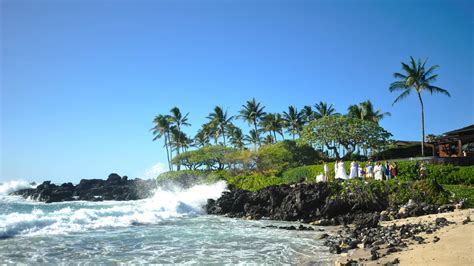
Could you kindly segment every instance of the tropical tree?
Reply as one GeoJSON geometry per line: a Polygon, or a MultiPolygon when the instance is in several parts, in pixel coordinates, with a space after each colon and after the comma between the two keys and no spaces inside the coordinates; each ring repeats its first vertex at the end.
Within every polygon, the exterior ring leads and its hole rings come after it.
{"type": "Polygon", "coordinates": [[[274,143],[274,139],[272,135],[270,134],[268,135],[266,135],[263,139],[262,141],[264,145],[269,145],[274,143]]]}
{"type": "Polygon", "coordinates": [[[233,116],[229,117],[227,111],[224,111],[222,107],[216,106],[213,112],[209,114],[207,118],[211,120],[212,123],[216,125],[216,128],[215,126],[217,136],[222,136],[223,140],[223,145],[226,146],[226,128],[231,122],[233,118],[233,116]]]}
{"type": "Polygon", "coordinates": [[[319,103],[315,104],[315,118],[318,119],[327,116],[334,116],[339,115],[341,114],[337,113],[335,107],[334,108],[333,104],[330,104],[320,101],[319,103]]]}
{"type": "Polygon", "coordinates": [[[379,109],[375,111],[374,112],[374,107],[370,100],[369,100],[362,102],[357,105],[350,105],[348,108],[348,115],[349,117],[358,118],[364,120],[372,121],[378,123],[379,121],[387,116],[391,116],[392,115],[388,112],[383,112],[379,109]]]}
{"type": "Polygon", "coordinates": [[[260,142],[261,144],[261,138],[260,138],[258,130],[253,129],[251,130],[250,130],[249,134],[244,137],[244,140],[248,142],[248,143],[253,145],[255,151],[257,150],[257,146],[260,142]]]}
{"type": "Polygon", "coordinates": [[[200,129],[199,129],[194,138],[194,146],[198,148],[203,147],[209,144],[209,134],[205,131],[206,130],[202,128],[200,129]]]}
{"type": "Polygon", "coordinates": [[[154,136],[153,141],[155,141],[160,138],[164,137],[164,146],[166,150],[167,158],[169,169],[171,172],[172,170],[172,166],[171,162],[172,156],[170,144],[170,116],[159,115],[154,118],[153,123],[156,125],[151,129],[154,136]]]}
{"type": "Polygon", "coordinates": [[[380,149],[388,145],[391,134],[374,122],[344,116],[328,116],[312,121],[309,125],[305,126],[302,132],[301,139],[304,142],[313,146],[324,145],[326,149],[334,152],[336,158],[344,157],[345,159],[349,158],[353,154],[357,147],[364,147],[372,149],[380,149]],[[339,149],[342,146],[346,152],[344,156],[340,156],[339,149]]]}
{"type": "Polygon", "coordinates": [[[288,129],[288,133],[289,131],[292,135],[293,140],[295,140],[295,135],[300,133],[301,130],[303,125],[301,112],[300,114],[297,109],[297,108],[293,106],[289,106],[288,108],[288,112],[283,112],[283,117],[286,122],[288,129]]]}
{"type": "Polygon", "coordinates": [[[422,155],[424,156],[425,133],[424,124],[424,103],[421,95],[422,91],[427,91],[431,94],[436,93],[444,94],[450,98],[450,94],[447,90],[431,85],[438,78],[438,74],[432,74],[440,65],[435,65],[428,68],[426,65],[427,59],[422,63],[420,59],[416,63],[413,57],[410,57],[410,63],[401,62],[404,73],[394,72],[393,77],[399,80],[392,83],[389,88],[390,92],[399,91],[403,92],[394,100],[393,104],[407,97],[412,91],[416,92],[420,103],[421,109],[422,142],[421,147],[422,155]]]}
{"type": "MultiPolygon", "coordinates": [[[[179,108],[178,107],[174,107],[170,110],[171,114],[170,118],[172,125],[176,127],[177,132],[174,137],[177,137],[176,142],[178,145],[178,147],[185,147],[184,146],[185,139],[180,138],[183,136],[182,131],[182,127],[185,126],[191,126],[188,122],[188,117],[189,113],[183,116],[179,108]]],[[[177,150],[177,154],[181,153],[179,148],[178,148],[177,150]]]]}
{"type": "Polygon", "coordinates": [[[283,129],[285,126],[285,122],[282,117],[281,114],[277,113],[269,113],[264,116],[260,122],[260,126],[264,129],[263,130],[272,134],[273,134],[273,141],[277,141],[276,133],[279,133],[283,138],[283,129]]]}
{"type": "Polygon", "coordinates": [[[301,111],[302,119],[305,125],[309,123],[313,120],[315,119],[315,113],[311,106],[304,106],[302,110],[301,111]]]}
{"type": "Polygon", "coordinates": [[[242,105],[243,109],[239,112],[241,114],[238,116],[249,124],[253,124],[254,127],[253,132],[256,134],[255,139],[259,142],[257,142],[259,146],[260,144],[260,140],[258,126],[257,128],[258,123],[262,117],[266,114],[264,111],[265,106],[261,106],[261,104],[256,102],[255,98],[253,98],[253,99],[246,102],[246,105],[242,105]]]}
{"type": "Polygon", "coordinates": [[[230,135],[230,143],[236,148],[240,150],[243,150],[245,146],[244,137],[243,133],[241,129],[237,127],[232,124],[229,124],[227,127],[227,133],[229,137],[230,135]]]}

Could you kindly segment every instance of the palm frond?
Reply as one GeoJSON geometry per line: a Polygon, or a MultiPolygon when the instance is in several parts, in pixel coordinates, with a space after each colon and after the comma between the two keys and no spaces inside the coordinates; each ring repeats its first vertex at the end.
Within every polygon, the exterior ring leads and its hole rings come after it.
{"type": "Polygon", "coordinates": [[[407,89],[406,84],[406,82],[404,81],[396,81],[392,83],[391,84],[389,88],[390,93],[391,92],[399,90],[403,90],[407,89]]]}
{"type": "Polygon", "coordinates": [[[429,84],[431,82],[437,81],[436,80],[439,75],[437,74],[434,75],[425,79],[424,82],[429,84]]]}
{"type": "Polygon", "coordinates": [[[396,78],[403,79],[407,79],[407,76],[397,72],[393,74],[393,77],[396,78]]]}
{"type": "Polygon", "coordinates": [[[433,71],[439,67],[439,65],[435,65],[431,67],[424,73],[425,76],[429,76],[433,71]]]}
{"type": "Polygon", "coordinates": [[[396,98],[392,104],[393,105],[399,101],[405,98],[410,94],[411,90],[409,89],[406,90],[396,98]]]}
{"type": "Polygon", "coordinates": [[[431,94],[436,93],[444,94],[445,95],[449,97],[451,96],[449,92],[446,90],[435,86],[431,86],[431,85],[427,87],[427,90],[429,90],[431,94]]]}

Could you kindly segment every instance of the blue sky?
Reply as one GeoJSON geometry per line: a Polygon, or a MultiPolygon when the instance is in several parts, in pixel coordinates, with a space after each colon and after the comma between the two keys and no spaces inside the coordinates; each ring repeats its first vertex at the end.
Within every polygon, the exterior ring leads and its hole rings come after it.
{"type": "Polygon", "coordinates": [[[161,143],[153,142],[149,131],[154,115],[166,113],[174,106],[179,106],[183,112],[190,112],[191,126],[185,131],[193,135],[215,105],[222,105],[235,115],[245,101],[254,97],[265,105],[267,111],[284,111],[289,104],[300,107],[322,101],[333,103],[338,111],[345,112],[348,105],[370,99],[376,107],[393,114],[380,124],[394,134],[395,139],[420,140],[420,107],[415,95],[392,107],[396,95],[388,92],[393,72],[401,70],[400,62],[409,60],[409,56],[429,58],[429,64],[440,64],[437,86],[450,90],[452,97],[425,95],[426,133],[438,134],[474,123],[473,99],[473,5],[471,1],[94,1],[23,1],[1,0],[1,168],[0,182],[15,179],[65,181],[77,182],[82,178],[105,178],[111,171],[134,178],[144,175],[152,166],[167,160],[161,143]]]}

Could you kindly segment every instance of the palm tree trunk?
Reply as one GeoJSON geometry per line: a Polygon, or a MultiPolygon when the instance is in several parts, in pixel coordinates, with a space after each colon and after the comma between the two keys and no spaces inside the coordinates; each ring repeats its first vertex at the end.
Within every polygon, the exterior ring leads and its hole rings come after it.
{"type": "Polygon", "coordinates": [[[165,135],[165,145],[167,157],[167,160],[170,171],[171,171],[170,154],[169,156],[168,140],[166,133],[165,135]]]}
{"type": "Polygon", "coordinates": [[[258,131],[257,130],[257,123],[255,119],[254,122],[254,127],[257,138],[258,144],[258,146],[261,146],[259,135],[258,131]]]}
{"type": "Polygon", "coordinates": [[[223,126],[221,126],[221,130],[223,138],[223,143],[225,147],[226,145],[225,131],[223,126]]]}
{"type": "Polygon", "coordinates": [[[418,96],[421,106],[421,112],[422,130],[422,135],[421,148],[422,156],[426,155],[425,154],[424,152],[425,138],[424,121],[424,105],[421,96],[421,95],[418,91],[418,96]]]}
{"type": "Polygon", "coordinates": [[[276,131],[273,131],[274,141],[275,144],[277,141],[276,135],[276,131]]]}
{"type": "Polygon", "coordinates": [[[168,141],[169,150],[170,156],[169,163],[170,171],[173,171],[173,167],[172,160],[173,159],[172,148],[171,140],[170,135],[168,130],[166,133],[168,141]]]}

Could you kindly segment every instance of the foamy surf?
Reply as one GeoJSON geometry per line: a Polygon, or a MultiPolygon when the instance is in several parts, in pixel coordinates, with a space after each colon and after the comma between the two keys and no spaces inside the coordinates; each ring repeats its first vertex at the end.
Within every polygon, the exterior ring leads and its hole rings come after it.
{"type": "Polygon", "coordinates": [[[16,180],[14,181],[10,181],[0,184],[0,196],[6,196],[10,193],[21,189],[31,188],[35,187],[28,182],[23,180],[16,180]]]}
{"type": "MultiPolygon", "coordinates": [[[[46,204],[33,202],[23,202],[24,206],[22,211],[6,213],[0,213],[0,238],[7,238],[17,236],[32,236],[66,234],[108,228],[114,228],[141,225],[157,224],[167,219],[200,215],[204,213],[203,207],[209,198],[218,198],[226,188],[226,183],[222,181],[211,185],[199,185],[186,189],[176,188],[165,190],[160,188],[156,190],[153,197],[145,200],[120,202],[116,201],[102,202],[75,202],[46,204]]],[[[9,183],[3,190],[6,194],[19,188],[27,187],[25,183],[9,183]]]]}

